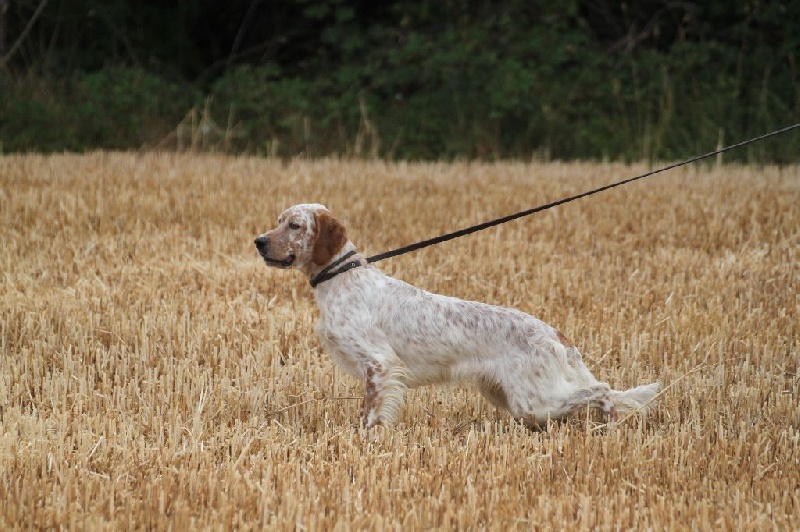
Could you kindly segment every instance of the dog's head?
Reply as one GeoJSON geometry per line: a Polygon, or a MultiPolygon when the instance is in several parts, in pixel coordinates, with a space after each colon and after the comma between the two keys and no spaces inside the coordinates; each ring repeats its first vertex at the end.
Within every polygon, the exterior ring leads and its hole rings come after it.
{"type": "Polygon", "coordinates": [[[279,216],[277,227],[257,237],[255,243],[259,253],[265,261],[267,265],[280,268],[294,268],[308,273],[327,265],[336,254],[343,248],[347,241],[345,227],[321,204],[298,204],[287,209],[279,216]]]}

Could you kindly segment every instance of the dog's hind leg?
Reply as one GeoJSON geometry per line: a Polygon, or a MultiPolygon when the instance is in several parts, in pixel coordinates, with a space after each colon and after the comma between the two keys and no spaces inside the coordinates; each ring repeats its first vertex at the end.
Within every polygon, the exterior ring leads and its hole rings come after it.
{"type": "Polygon", "coordinates": [[[476,382],[481,393],[488,402],[497,408],[503,410],[508,410],[509,408],[508,399],[504,388],[502,384],[496,380],[490,377],[482,377],[476,382]]]}

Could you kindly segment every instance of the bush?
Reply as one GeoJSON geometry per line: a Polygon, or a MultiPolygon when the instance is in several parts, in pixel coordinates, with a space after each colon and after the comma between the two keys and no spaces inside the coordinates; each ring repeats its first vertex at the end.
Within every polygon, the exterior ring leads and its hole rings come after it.
{"type": "Polygon", "coordinates": [[[310,83],[296,78],[283,78],[276,67],[270,65],[263,67],[241,66],[232,69],[215,82],[212,89],[214,115],[216,124],[225,124],[226,131],[232,140],[228,149],[260,153],[310,154],[309,114],[311,108],[310,83]]]}
{"type": "Polygon", "coordinates": [[[75,79],[75,118],[81,125],[81,137],[86,146],[98,146],[103,148],[122,149],[153,144],[168,134],[197,100],[197,93],[183,85],[172,83],[144,70],[118,67],[80,75],[75,79]]]}
{"type": "Polygon", "coordinates": [[[44,151],[136,148],[155,143],[170,132],[197,99],[196,92],[139,69],[114,68],[85,74],[79,73],[66,80],[57,80],[46,77],[25,76],[20,78],[0,77],[0,88],[4,96],[0,104],[0,143],[5,151],[44,151]]]}
{"type": "MultiPolygon", "coordinates": [[[[125,149],[156,146],[181,149],[218,150],[288,156],[376,156],[397,159],[508,158],[607,159],[678,159],[775,129],[796,119],[800,110],[800,89],[796,66],[800,32],[787,23],[799,8],[782,2],[728,4],[718,1],[702,3],[512,0],[497,2],[347,2],[343,0],[279,0],[275,2],[183,3],[138,4],[76,0],[73,10],[43,10],[40,35],[64,36],[39,57],[32,50],[18,52],[6,71],[0,68],[0,142],[4,150],[125,149]]],[[[790,162],[800,153],[800,135],[793,134],[726,155],[726,160],[790,162]]],[[[12,2],[7,20],[12,34],[32,13],[25,2],[12,2]]]]}

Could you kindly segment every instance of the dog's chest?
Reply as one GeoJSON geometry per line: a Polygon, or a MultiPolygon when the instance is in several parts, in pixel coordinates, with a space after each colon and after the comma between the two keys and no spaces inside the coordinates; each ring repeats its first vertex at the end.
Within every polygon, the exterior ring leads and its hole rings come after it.
{"type": "Polygon", "coordinates": [[[341,343],[339,336],[325,324],[324,319],[319,319],[315,326],[315,331],[325,350],[331,357],[335,364],[347,374],[357,377],[361,376],[359,369],[359,360],[350,354],[354,351],[345,348],[341,343]]]}

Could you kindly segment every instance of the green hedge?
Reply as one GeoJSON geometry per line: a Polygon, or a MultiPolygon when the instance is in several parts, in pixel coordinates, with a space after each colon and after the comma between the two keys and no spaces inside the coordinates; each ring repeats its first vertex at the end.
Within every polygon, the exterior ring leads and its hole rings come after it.
{"type": "MultiPolygon", "coordinates": [[[[678,159],[800,121],[800,84],[797,67],[800,56],[800,25],[787,23],[800,12],[800,7],[779,2],[729,5],[721,1],[682,3],[549,2],[536,0],[359,3],[342,0],[278,0],[271,6],[232,1],[232,21],[216,20],[227,13],[218,6],[196,38],[191,29],[213,11],[206,4],[187,5],[174,14],[171,7],[142,5],[139,10],[119,1],[72,0],[76,5],[75,18],[51,17],[61,25],[76,24],[82,7],[95,17],[85,30],[95,38],[84,54],[76,47],[72,53],[86,68],[57,68],[46,58],[0,70],[0,144],[3,151],[168,148],[295,156],[349,155],[409,159],[500,158],[652,160],[678,159]],[[126,49],[103,62],[98,42],[113,47],[127,26],[126,49]],[[233,54],[231,40],[252,33],[251,54],[233,54]],[[213,46],[215,60],[199,71],[206,42],[213,46]]],[[[800,136],[797,132],[727,155],[725,160],[796,162],[800,153],[800,136]]]]}
{"type": "Polygon", "coordinates": [[[76,73],[66,79],[58,80],[30,75],[15,79],[0,75],[0,89],[4,97],[0,100],[0,141],[3,151],[49,151],[102,149],[135,149],[155,144],[171,132],[197,100],[199,93],[195,89],[169,82],[158,76],[140,69],[116,67],[89,73],[76,73]]]}

